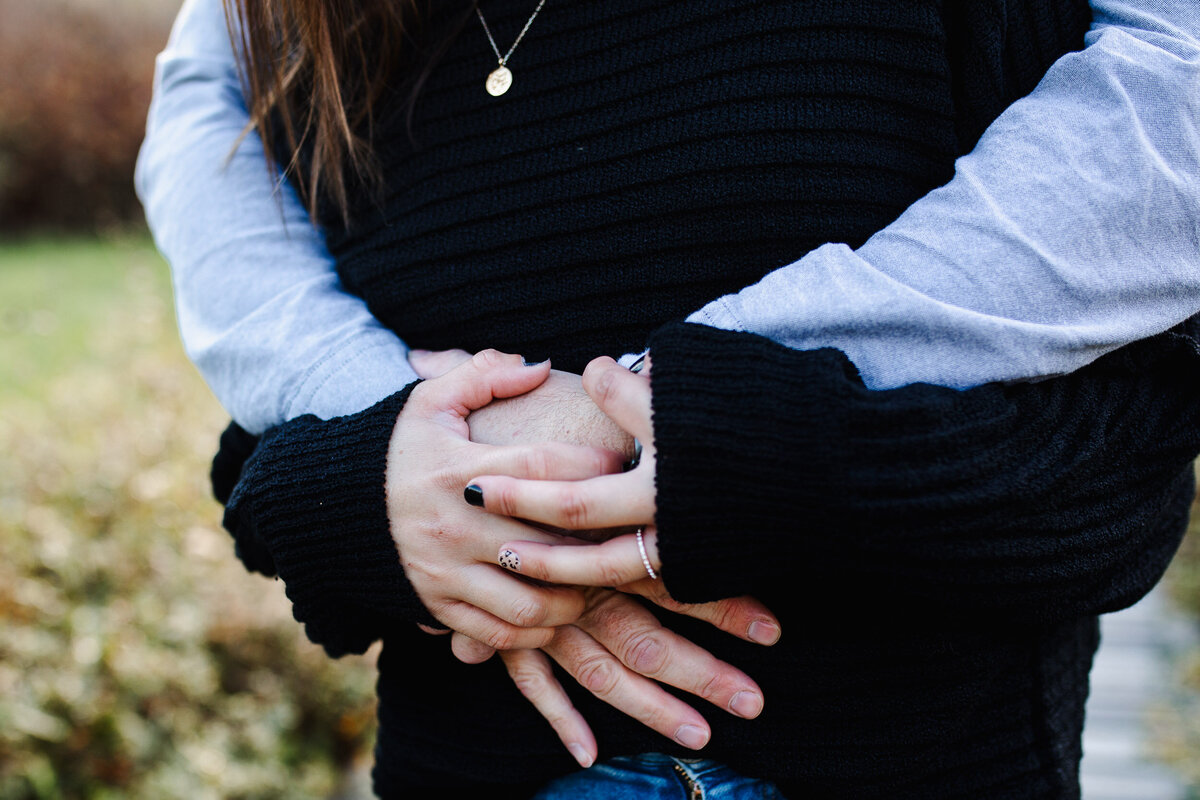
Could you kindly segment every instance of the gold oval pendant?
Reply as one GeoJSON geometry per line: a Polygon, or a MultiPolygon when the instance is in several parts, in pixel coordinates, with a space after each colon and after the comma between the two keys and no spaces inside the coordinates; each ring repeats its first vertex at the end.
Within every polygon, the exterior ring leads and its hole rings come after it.
{"type": "Polygon", "coordinates": [[[497,97],[507,92],[512,84],[512,73],[506,66],[501,66],[494,71],[490,73],[485,84],[487,92],[491,95],[497,97]]]}

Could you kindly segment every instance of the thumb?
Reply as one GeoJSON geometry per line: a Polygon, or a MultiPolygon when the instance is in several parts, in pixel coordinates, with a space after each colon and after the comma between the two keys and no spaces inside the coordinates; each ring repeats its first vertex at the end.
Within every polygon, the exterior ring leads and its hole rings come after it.
{"type": "Polygon", "coordinates": [[[471,354],[461,349],[434,351],[416,349],[409,351],[408,361],[420,378],[427,379],[439,377],[471,358],[471,354]]]}

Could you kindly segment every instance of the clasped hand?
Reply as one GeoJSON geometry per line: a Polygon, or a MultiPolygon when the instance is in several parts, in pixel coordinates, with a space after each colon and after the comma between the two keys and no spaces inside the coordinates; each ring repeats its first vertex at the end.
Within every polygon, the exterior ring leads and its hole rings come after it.
{"type": "Polygon", "coordinates": [[[659,581],[649,581],[638,553],[632,559],[639,572],[620,562],[633,538],[619,535],[599,545],[563,537],[522,522],[530,519],[569,529],[645,526],[648,553],[658,567],[653,525],[653,438],[649,423],[649,383],[605,359],[593,363],[583,379],[490,350],[471,356],[458,350],[433,354],[413,353],[413,365],[427,380],[415,388],[394,429],[388,455],[387,491],[391,529],[411,584],[435,618],[455,631],[452,649],[463,661],[481,661],[498,648],[517,686],[550,722],[578,761],[586,767],[597,757],[594,736],[554,677],[544,652],[599,697],[685,746],[699,748],[708,741],[709,729],[701,714],[664,691],[655,680],[684,689],[742,717],[755,717],[762,708],[762,693],[749,677],[664,627],[627,592],[639,593],[666,608],[706,620],[739,637],[768,644],[778,638],[778,623],[766,608],[749,597],[693,606],[675,603],[659,581]],[[638,469],[621,474],[633,434],[646,446],[638,469]],[[536,584],[498,566],[499,552],[522,552],[519,575],[539,577],[536,584]],[[471,483],[481,487],[488,513],[464,503],[463,487],[471,483]],[[580,569],[593,554],[601,555],[598,569],[580,569]],[[567,496],[586,498],[585,505],[562,504],[567,496]],[[645,386],[631,393],[629,378],[645,386]]]}

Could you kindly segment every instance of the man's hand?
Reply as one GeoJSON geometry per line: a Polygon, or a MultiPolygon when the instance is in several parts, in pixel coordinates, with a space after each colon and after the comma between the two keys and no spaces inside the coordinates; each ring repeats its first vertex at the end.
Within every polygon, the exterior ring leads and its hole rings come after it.
{"type": "MultiPolygon", "coordinates": [[[[624,454],[627,458],[633,455],[633,438],[596,406],[584,389],[580,375],[551,369],[547,379],[533,390],[517,396],[498,399],[479,409],[472,411],[467,418],[471,440],[478,443],[497,445],[531,444],[541,442],[556,442],[601,448],[624,454]]],[[[460,349],[434,352],[415,350],[409,354],[410,363],[421,378],[435,378],[472,358],[470,354],[460,349]]]]}
{"type": "MultiPolygon", "coordinates": [[[[577,622],[557,628],[554,638],[540,650],[509,650],[501,656],[516,685],[553,727],[562,742],[583,767],[591,766],[598,754],[594,735],[551,671],[547,654],[594,695],[663,735],[690,749],[701,749],[712,733],[702,714],[658,686],[663,683],[686,691],[742,718],[755,718],[765,704],[762,691],[750,677],[660,624],[650,612],[628,594],[606,588],[587,591],[587,609],[577,622]]],[[[676,604],[680,611],[721,623],[717,626],[748,639],[754,630],[758,641],[770,644],[778,639],[779,625],[767,609],[749,597],[689,607],[676,604]]]]}

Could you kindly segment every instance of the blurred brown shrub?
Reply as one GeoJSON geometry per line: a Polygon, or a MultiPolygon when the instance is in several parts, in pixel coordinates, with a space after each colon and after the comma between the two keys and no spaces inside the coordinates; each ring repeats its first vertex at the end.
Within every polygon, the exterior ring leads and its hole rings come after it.
{"type": "Polygon", "coordinates": [[[132,185],[132,173],[145,122],[150,95],[154,56],[164,45],[177,3],[169,0],[119,0],[100,3],[60,0],[0,0],[0,234],[39,229],[103,230],[142,219],[132,185]]]}
{"type": "Polygon", "coordinates": [[[374,730],[374,671],[368,659],[332,660],[305,639],[278,582],[248,574],[235,557],[207,480],[208,462],[226,417],[185,359],[175,334],[165,267],[145,240],[109,243],[59,239],[0,246],[0,799],[12,800],[322,800],[337,791],[349,764],[368,758],[374,730]]]}

